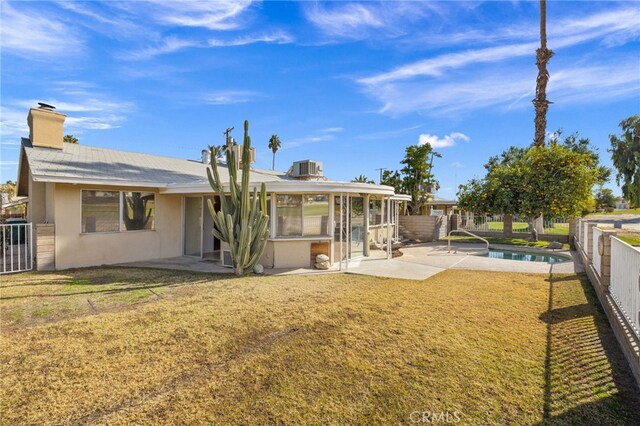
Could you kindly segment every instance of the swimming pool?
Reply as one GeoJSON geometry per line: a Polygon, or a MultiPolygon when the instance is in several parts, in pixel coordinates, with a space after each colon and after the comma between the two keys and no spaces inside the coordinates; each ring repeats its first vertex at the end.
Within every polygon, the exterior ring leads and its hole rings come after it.
{"type": "Polygon", "coordinates": [[[565,255],[545,253],[516,251],[497,249],[491,248],[488,253],[479,254],[480,256],[499,259],[503,259],[519,261],[553,263],[561,263],[570,261],[572,259],[565,255]]]}

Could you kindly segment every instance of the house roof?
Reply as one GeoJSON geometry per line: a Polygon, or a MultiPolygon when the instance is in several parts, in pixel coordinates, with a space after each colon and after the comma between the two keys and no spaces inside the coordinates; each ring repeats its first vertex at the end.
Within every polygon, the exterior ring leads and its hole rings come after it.
{"type": "MultiPolygon", "coordinates": [[[[97,183],[117,185],[162,187],[174,184],[183,184],[206,181],[206,171],[207,165],[197,161],[88,146],[77,144],[64,143],[62,150],[48,148],[32,147],[28,139],[23,139],[23,144],[31,173],[35,181],[70,183],[97,183]]],[[[284,173],[264,170],[251,170],[251,182],[264,182],[290,179],[284,173]]],[[[221,180],[228,180],[228,172],[226,167],[219,167],[221,180]]]]}
{"type": "Polygon", "coordinates": [[[457,204],[457,200],[451,200],[442,198],[440,197],[434,196],[426,203],[429,205],[455,205],[457,204]]]}
{"type": "MultiPolygon", "coordinates": [[[[206,173],[207,165],[199,161],[109,149],[76,144],[63,143],[63,150],[49,148],[33,147],[28,139],[22,138],[23,151],[20,162],[20,170],[29,170],[34,181],[44,182],[159,188],[161,192],[172,193],[196,193],[211,192],[206,173]]],[[[284,172],[259,169],[252,169],[250,173],[250,183],[255,184],[266,183],[269,191],[289,191],[293,192],[314,191],[338,191],[372,193],[393,195],[393,188],[381,185],[329,181],[323,178],[319,180],[301,180],[292,178],[284,172]]],[[[221,163],[218,168],[222,182],[229,182],[229,176],[227,166],[221,163]]],[[[28,192],[21,172],[20,180],[21,194],[28,192]]]]}

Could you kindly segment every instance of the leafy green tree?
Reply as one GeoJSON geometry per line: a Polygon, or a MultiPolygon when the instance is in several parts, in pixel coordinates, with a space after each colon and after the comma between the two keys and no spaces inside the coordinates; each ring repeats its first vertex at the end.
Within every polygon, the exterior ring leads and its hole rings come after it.
{"type": "Polygon", "coordinates": [[[394,188],[395,192],[399,194],[404,192],[402,177],[398,171],[383,170],[382,177],[380,183],[382,185],[392,186],[394,188]]]}
{"type": "Polygon", "coordinates": [[[269,140],[268,148],[272,151],[273,155],[272,164],[272,170],[275,170],[275,160],[276,152],[280,149],[281,145],[281,142],[279,138],[276,134],[273,134],[269,140]]]}
{"type": "Polygon", "coordinates": [[[608,150],[611,152],[613,165],[617,170],[616,181],[619,186],[622,181],[621,186],[624,198],[628,200],[632,207],[640,207],[640,116],[635,115],[627,118],[621,121],[620,125],[622,132],[621,136],[610,135],[611,148],[608,150]]]}
{"type": "Polygon", "coordinates": [[[376,182],[372,180],[361,174],[357,177],[351,180],[351,182],[360,183],[376,184],[374,183],[376,182]]]}
{"type": "Polygon", "coordinates": [[[413,198],[408,207],[410,214],[420,214],[423,208],[431,197],[431,193],[438,185],[432,173],[432,165],[433,157],[441,157],[441,155],[434,151],[429,143],[421,145],[414,145],[406,148],[405,157],[401,162],[405,166],[401,169],[402,177],[402,185],[404,189],[413,198]]]}
{"type": "Polygon", "coordinates": [[[486,166],[487,174],[483,179],[474,179],[465,185],[461,185],[458,194],[458,204],[461,208],[478,213],[519,214],[527,219],[531,228],[533,241],[538,239],[532,222],[542,215],[553,217],[578,217],[591,201],[593,185],[602,183],[600,165],[592,152],[579,152],[568,147],[564,144],[551,142],[548,146],[533,146],[527,149],[510,148],[499,157],[491,158],[486,166]]]}
{"type": "Polygon", "coordinates": [[[15,182],[11,180],[7,180],[6,183],[0,185],[0,193],[3,193],[8,194],[8,200],[10,201],[15,197],[17,189],[16,187],[16,183],[15,182]]]}
{"type": "Polygon", "coordinates": [[[63,142],[67,143],[78,144],[79,142],[77,138],[75,136],[68,134],[63,137],[63,142]]]}
{"type": "Polygon", "coordinates": [[[615,206],[615,195],[611,189],[607,188],[600,187],[596,193],[594,198],[596,203],[596,208],[603,210],[612,211],[615,206]]]}
{"type": "Polygon", "coordinates": [[[384,170],[380,184],[394,187],[396,193],[405,193],[411,195],[412,200],[408,205],[409,213],[413,215],[421,214],[428,201],[432,196],[432,192],[440,186],[432,173],[433,161],[433,157],[441,157],[441,155],[433,150],[430,144],[428,143],[421,145],[416,145],[408,146],[405,150],[405,156],[401,163],[405,166],[399,171],[384,170]]]}

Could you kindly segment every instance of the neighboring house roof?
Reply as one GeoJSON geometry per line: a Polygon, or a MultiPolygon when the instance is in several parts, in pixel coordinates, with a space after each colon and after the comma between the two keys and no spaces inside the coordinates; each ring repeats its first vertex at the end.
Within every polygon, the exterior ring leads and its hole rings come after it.
{"type": "Polygon", "coordinates": [[[3,210],[9,208],[14,207],[28,203],[28,199],[27,197],[23,197],[21,198],[17,198],[10,202],[6,203],[3,202],[2,207],[3,210]]]}
{"type": "MultiPolygon", "coordinates": [[[[198,161],[102,148],[76,144],[64,143],[62,150],[49,148],[33,147],[28,139],[22,138],[23,154],[20,161],[20,170],[29,170],[34,181],[46,182],[160,188],[163,193],[194,193],[211,192],[206,173],[207,165],[198,161]],[[22,164],[25,159],[28,167],[22,164]]],[[[393,188],[382,185],[328,181],[324,178],[320,180],[301,180],[292,178],[284,172],[259,169],[252,169],[250,173],[250,183],[255,184],[266,183],[270,191],[345,191],[393,195],[393,188]]],[[[230,181],[227,166],[223,164],[218,166],[221,182],[230,181]]],[[[20,173],[20,193],[25,193],[29,190],[24,187],[22,173],[20,173]]]]}
{"type": "Polygon", "coordinates": [[[450,200],[435,196],[434,196],[426,203],[429,205],[455,205],[457,204],[457,200],[450,200]]]}

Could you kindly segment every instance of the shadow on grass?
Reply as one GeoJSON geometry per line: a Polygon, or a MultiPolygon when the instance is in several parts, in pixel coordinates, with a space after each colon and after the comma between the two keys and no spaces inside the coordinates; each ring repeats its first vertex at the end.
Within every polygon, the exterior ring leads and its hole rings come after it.
{"type": "Polygon", "coordinates": [[[34,275],[34,282],[26,281],[22,283],[1,286],[0,289],[19,288],[25,289],[36,286],[60,286],[68,288],[78,287],[78,291],[67,291],[63,293],[49,293],[0,296],[0,301],[9,300],[50,297],[61,298],[80,295],[124,293],[134,291],[161,288],[174,288],[202,282],[206,280],[213,280],[228,279],[233,277],[225,274],[216,274],[156,269],[134,269],[118,270],[112,274],[113,269],[105,268],[84,268],[64,271],[64,277],[48,279],[44,282],[36,282],[38,276],[34,275]],[[80,292],[79,288],[87,288],[80,292]],[[100,288],[108,285],[110,288],[100,288]]]}
{"type": "Polygon", "coordinates": [[[548,310],[539,318],[547,323],[547,340],[545,364],[543,420],[540,424],[640,424],[640,394],[628,365],[588,279],[585,275],[574,275],[555,278],[551,273],[549,280],[548,310]],[[573,291],[581,292],[587,298],[587,303],[562,307],[563,300],[571,300],[566,296],[573,291]],[[569,281],[579,280],[580,288],[571,287],[569,281]]]}

